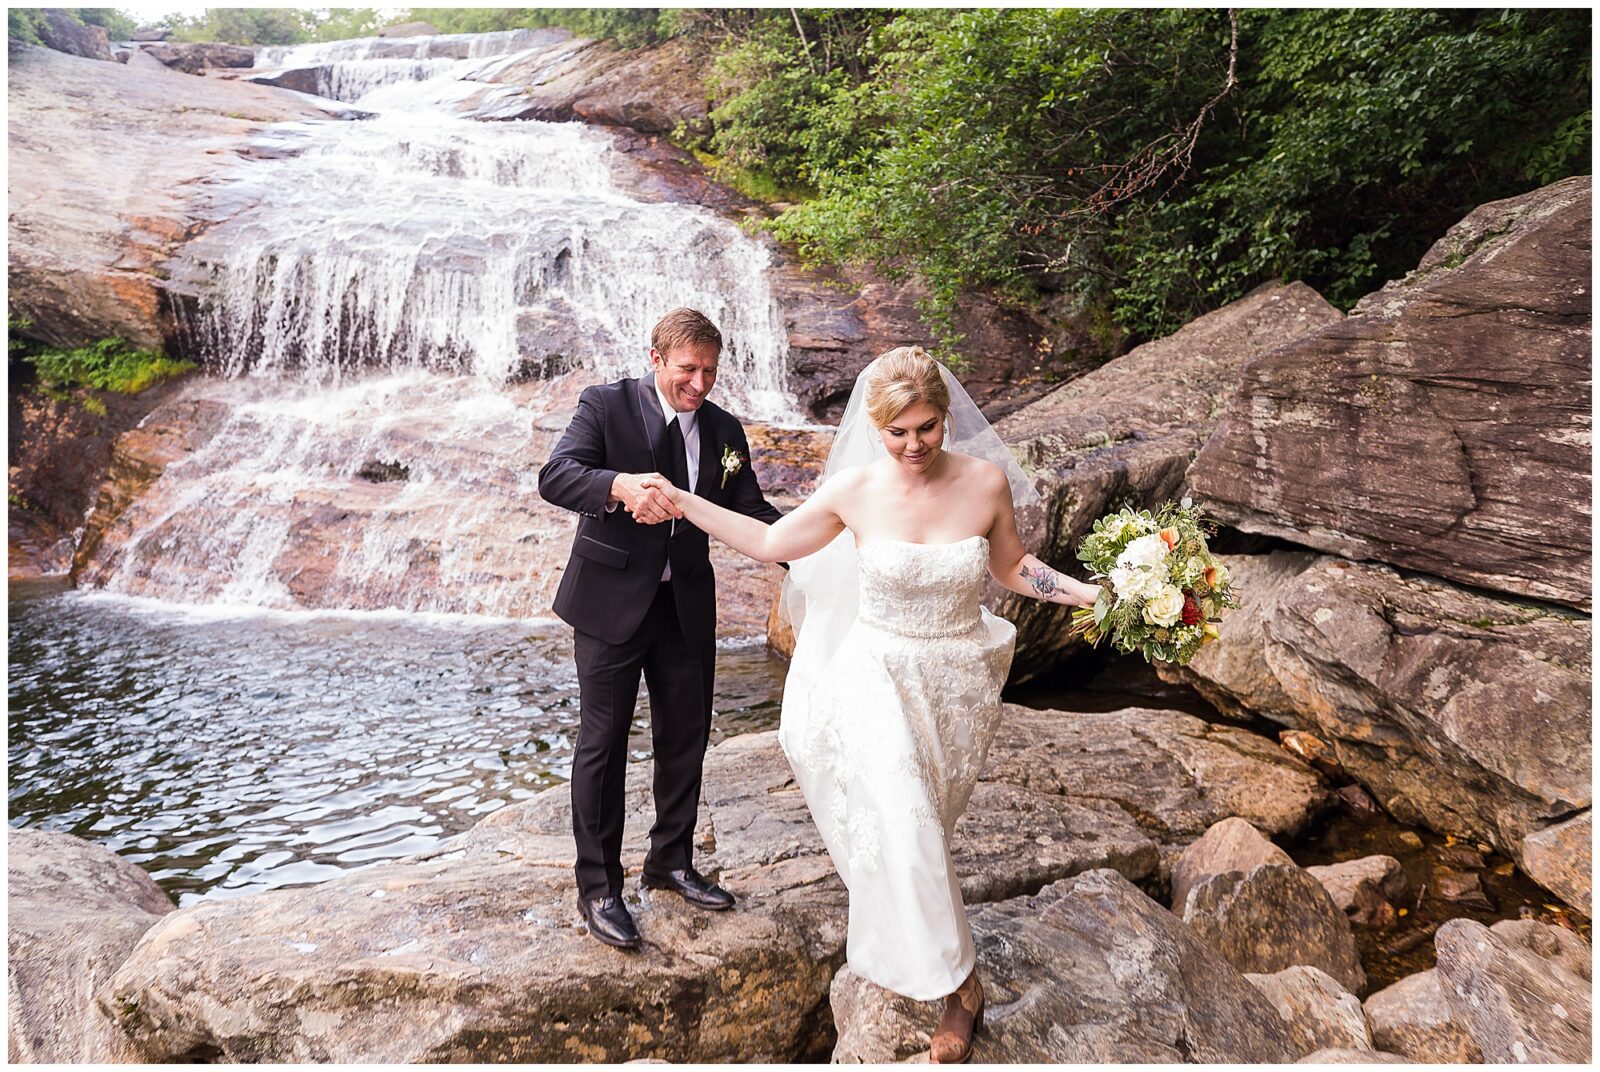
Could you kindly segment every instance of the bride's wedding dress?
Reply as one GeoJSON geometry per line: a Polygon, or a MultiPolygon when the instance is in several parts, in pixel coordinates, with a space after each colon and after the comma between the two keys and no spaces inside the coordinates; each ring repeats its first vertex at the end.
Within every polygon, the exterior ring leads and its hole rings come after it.
{"type": "Polygon", "coordinates": [[[1016,628],[979,605],[990,549],[984,536],[928,545],[873,539],[857,549],[857,607],[853,622],[826,652],[810,650],[803,630],[786,685],[779,738],[830,854],[850,893],[848,960],[853,968],[882,987],[919,1000],[942,998],[958,988],[974,965],[974,948],[949,850],[951,832],[972,793],[998,725],[1001,687],[1011,664],[1016,628]]]}

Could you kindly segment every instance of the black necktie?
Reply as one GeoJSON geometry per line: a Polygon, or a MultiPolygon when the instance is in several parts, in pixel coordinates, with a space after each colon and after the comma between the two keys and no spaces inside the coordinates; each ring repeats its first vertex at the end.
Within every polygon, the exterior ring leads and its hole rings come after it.
{"type": "Polygon", "coordinates": [[[679,418],[675,416],[668,424],[668,448],[670,467],[669,477],[676,486],[684,490],[690,490],[688,464],[685,440],[679,418]]]}

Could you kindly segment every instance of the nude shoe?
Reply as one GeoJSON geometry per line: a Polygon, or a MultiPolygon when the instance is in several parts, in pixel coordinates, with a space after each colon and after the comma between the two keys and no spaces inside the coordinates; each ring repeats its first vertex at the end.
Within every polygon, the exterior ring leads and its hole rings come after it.
{"type": "Polygon", "coordinates": [[[982,1026],[984,1009],[984,993],[975,969],[969,977],[974,1004],[969,1008],[963,992],[968,989],[966,984],[947,997],[945,1010],[931,1040],[929,1060],[933,1063],[964,1063],[971,1057],[973,1037],[982,1026]]]}

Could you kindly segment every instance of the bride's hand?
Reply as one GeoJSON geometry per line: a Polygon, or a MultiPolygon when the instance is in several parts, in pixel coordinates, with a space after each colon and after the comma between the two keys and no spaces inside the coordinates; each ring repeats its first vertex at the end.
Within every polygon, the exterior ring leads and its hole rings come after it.
{"type": "Polygon", "coordinates": [[[689,497],[690,493],[679,487],[663,476],[651,474],[642,481],[642,486],[646,488],[653,488],[666,497],[681,514],[685,500],[689,497]]]}

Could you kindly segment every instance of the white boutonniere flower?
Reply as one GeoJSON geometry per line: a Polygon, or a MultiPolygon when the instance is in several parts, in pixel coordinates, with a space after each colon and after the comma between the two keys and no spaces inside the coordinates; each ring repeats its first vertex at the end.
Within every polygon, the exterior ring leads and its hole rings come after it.
{"type": "Polygon", "coordinates": [[[722,474],[720,487],[725,489],[727,479],[741,471],[745,461],[730,445],[725,445],[721,459],[722,474]]]}

